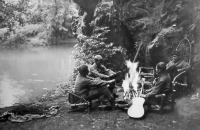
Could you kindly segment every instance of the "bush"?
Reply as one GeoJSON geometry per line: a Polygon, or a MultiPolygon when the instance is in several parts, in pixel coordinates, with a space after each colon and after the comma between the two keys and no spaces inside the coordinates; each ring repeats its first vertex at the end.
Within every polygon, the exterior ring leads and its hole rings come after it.
{"type": "Polygon", "coordinates": [[[24,35],[16,34],[17,35],[12,35],[7,39],[6,40],[4,43],[6,46],[18,46],[19,44],[23,44],[26,40],[24,35]]]}
{"type": "Polygon", "coordinates": [[[91,37],[84,37],[86,36],[79,37],[79,41],[82,41],[82,43],[76,45],[75,48],[76,50],[74,54],[76,59],[78,60],[76,65],[77,67],[83,64],[92,64],[93,60],[93,56],[98,54],[102,56],[103,58],[103,62],[105,65],[106,66],[114,70],[115,71],[121,70],[123,68],[122,66],[124,65],[125,57],[126,50],[124,48],[115,46],[115,44],[113,43],[106,43],[100,40],[97,40],[100,38],[98,38],[94,35],[91,37]]]}

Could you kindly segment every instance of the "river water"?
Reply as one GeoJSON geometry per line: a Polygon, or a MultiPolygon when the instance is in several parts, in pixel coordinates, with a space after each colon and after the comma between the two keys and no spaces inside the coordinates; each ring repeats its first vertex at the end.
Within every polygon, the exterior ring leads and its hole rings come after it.
{"type": "Polygon", "coordinates": [[[0,108],[13,105],[15,103],[23,103],[28,102],[35,99],[35,97],[42,95],[42,92],[47,89],[51,89],[56,87],[56,85],[67,81],[68,77],[73,71],[75,61],[72,54],[74,43],[73,44],[61,45],[57,46],[39,47],[29,48],[25,47],[14,49],[4,49],[0,50],[0,108]]]}

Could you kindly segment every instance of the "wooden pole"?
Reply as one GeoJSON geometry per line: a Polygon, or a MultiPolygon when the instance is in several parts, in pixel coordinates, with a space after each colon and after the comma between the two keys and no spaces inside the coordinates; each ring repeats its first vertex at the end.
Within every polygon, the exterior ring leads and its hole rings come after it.
{"type": "Polygon", "coordinates": [[[135,62],[139,54],[139,52],[142,46],[143,42],[141,42],[135,56],[133,62],[135,62]]]}

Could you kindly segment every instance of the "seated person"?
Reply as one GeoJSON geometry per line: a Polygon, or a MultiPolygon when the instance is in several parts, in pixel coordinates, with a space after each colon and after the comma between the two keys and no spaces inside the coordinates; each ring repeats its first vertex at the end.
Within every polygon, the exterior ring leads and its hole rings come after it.
{"type": "MultiPolygon", "coordinates": [[[[102,63],[102,56],[100,55],[96,55],[94,58],[95,62],[90,68],[89,76],[93,77],[94,78],[99,78],[104,80],[108,80],[115,79],[118,77],[119,77],[120,72],[115,73],[115,72],[111,70],[106,68],[102,63]]],[[[112,93],[115,98],[118,96],[114,93],[115,84],[113,81],[113,84],[110,84],[109,89],[111,93],[112,93]]]]}
{"type": "Polygon", "coordinates": [[[108,91],[107,85],[114,82],[115,80],[104,81],[99,79],[92,79],[87,77],[87,76],[89,72],[88,67],[87,65],[84,65],[79,68],[79,73],[76,78],[75,85],[75,93],[83,98],[87,99],[85,100],[100,99],[107,98],[111,105],[114,105],[115,103],[114,99],[112,95],[109,90],[108,91]]]}
{"type": "Polygon", "coordinates": [[[181,72],[186,71],[186,72],[190,69],[190,65],[189,63],[185,61],[180,59],[180,53],[176,51],[176,53],[175,51],[172,55],[172,60],[170,60],[166,66],[167,71],[170,75],[172,79],[181,72]]]}
{"type": "Polygon", "coordinates": [[[159,102],[158,99],[155,98],[155,94],[156,95],[164,93],[167,94],[171,88],[171,79],[169,75],[166,71],[166,64],[163,62],[161,62],[156,65],[156,70],[157,76],[154,80],[151,88],[147,90],[146,91],[146,96],[145,94],[146,102],[147,104],[156,105],[158,105],[159,102]]]}
{"type": "Polygon", "coordinates": [[[116,73],[111,70],[106,68],[102,63],[102,57],[100,55],[96,55],[94,58],[95,63],[90,67],[90,74],[88,74],[92,77],[103,79],[113,79],[111,78],[115,76],[114,75],[118,74],[116,73]]]}

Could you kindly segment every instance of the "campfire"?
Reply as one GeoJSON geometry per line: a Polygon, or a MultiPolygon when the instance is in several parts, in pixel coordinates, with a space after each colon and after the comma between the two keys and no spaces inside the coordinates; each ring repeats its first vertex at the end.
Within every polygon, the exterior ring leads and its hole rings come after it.
{"type": "Polygon", "coordinates": [[[134,97],[138,96],[138,91],[137,93],[138,86],[139,76],[139,72],[137,71],[138,63],[139,62],[136,62],[126,61],[126,64],[129,69],[129,72],[126,74],[125,79],[126,80],[123,80],[122,86],[124,90],[124,99],[126,99],[130,100],[134,97]]]}

